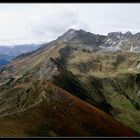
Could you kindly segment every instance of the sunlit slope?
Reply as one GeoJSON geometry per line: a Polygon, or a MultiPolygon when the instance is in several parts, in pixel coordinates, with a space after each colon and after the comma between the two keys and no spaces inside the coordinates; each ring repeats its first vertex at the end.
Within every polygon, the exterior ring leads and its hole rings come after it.
{"type": "Polygon", "coordinates": [[[132,130],[123,125],[102,111],[72,95],[64,90],[46,81],[44,81],[41,86],[43,87],[44,91],[43,97],[41,102],[30,108],[26,111],[5,117],[1,117],[0,120],[1,129],[0,130],[0,136],[13,136],[17,137],[18,136],[22,137],[27,136],[138,136],[138,134],[132,130]]]}

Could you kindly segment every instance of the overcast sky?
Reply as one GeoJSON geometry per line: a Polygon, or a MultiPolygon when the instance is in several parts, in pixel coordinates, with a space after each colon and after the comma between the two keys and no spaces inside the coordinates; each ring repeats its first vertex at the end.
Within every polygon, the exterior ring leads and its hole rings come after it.
{"type": "Polygon", "coordinates": [[[66,31],[70,28],[79,29],[83,29],[91,32],[97,34],[102,34],[106,35],[109,32],[121,31],[122,32],[130,31],[133,33],[140,32],[140,4],[84,4],[86,3],[80,4],[75,4],[0,4],[0,45],[3,45],[29,43],[48,42],[55,39],[66,31]]]}

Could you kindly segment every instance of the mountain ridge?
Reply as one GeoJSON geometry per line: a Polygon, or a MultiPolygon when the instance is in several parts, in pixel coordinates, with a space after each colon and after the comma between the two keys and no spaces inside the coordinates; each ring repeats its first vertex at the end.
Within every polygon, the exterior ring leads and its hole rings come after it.
{"type": "MultiPolygon", "coordinates": [[[[61,90],[58,89],[51,91],[56,86],[64,90],[76,98],[88,103],[92,106],[96,106],[96,107],[112,116],[115,119],[134,130],[140,133],[139,123],[140,119],[140,107],[138,94],[139,92],[139,69],[137,68],[139,64],[139,52],[137,53],[129,50],[132,44],[131,38],[121,37],[121,33],[112,33],[108,36],[97,35],[81,30],[76,31],[76,30],[71,29],[55,40],[43,45],[35,51],[19,56],[5,66],[0,72],[0,89],[1,93],[0,100],[1,115],[13,111],[12,106],[15,110],[21,110],[45,98],[46,93],[53,98],[53,103],[61,90]],[[122,46],[125,48],[118,51],[106,50],[110,47],[114,48],[118,47],[121,48],[121,46],[126,40],[127,42],[126,46],[122,46]],[[47,86],[44,91],[42,82],[46,81],[47,86]],[[50,90],[48,83],[53,85],[50,90]],[[121,40],[122,44],[119,44],[121,40]],[[52,96],[54,92],[55,96],[52,96]]],[[[138,44],[139,42],[137,38],[133,38],[133,43],[138,44]]],[[[128,32],[125,36],[132,36],[128,32]]],[[[108,127],[109,134],[112,135],[112,133],[108,127]]],[[[61,104],[65,104],[63,99],[61,103],[57,101],[61,104]]],[[[62,116],[58,112],[58,117],[62,116]]],[[[65,125],[68,131],[69,127],[65,125]]],[[[48,113],[51,113],[50,108],[48,113]]],[[[49,124],[52,129],[51,123],[49,123],[49,124]]],[[[88,133],[91,133],[88,128],[88,133]]],[[[54,111],[57,107],[55,105],[54,111]]],[[[77,127],[80,129],[81,125],[77,127]]],[[[87,119],[82,121],[88,121],[87,119]]],[[[61,124],[63,126],[62,121],[61,124]]],[[[98,133],[102,132],[102,130],[98,133]]]]}

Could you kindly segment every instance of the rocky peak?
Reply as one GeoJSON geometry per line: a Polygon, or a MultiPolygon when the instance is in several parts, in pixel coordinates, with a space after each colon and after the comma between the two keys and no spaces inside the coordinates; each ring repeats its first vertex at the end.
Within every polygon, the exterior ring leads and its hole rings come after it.
{"type": "Polygon", "coordinates": [[[114,39],[119,39],[122,35],[122,33],[120,32],[110,32],[112,33],[108,33],[108,37],[114,39]]]}
{"type": "Polygon", "coordinates": [[[73,38],[74,38],[75,34],[75,33],[78,31],[74,29],[70,29],[64,33],[64,34],[57,39],[60,41],[65,42],[73,38]]]}
{"type": "Polygon", "coordinates": [[[87,32],[86,31],[81,29],[80,30],[76,30],[71,28],[69,30],[65,32],[62,36],[58,37],[60,38],[67,41],[67,40],[71,40],[71,39],[81,35],[85,35],[87,32]]]}
{"type": "Polygon", "coordinates": [[[129,31],[128,31],[123,35],[127,38],[129,38],[133,36],[131,32],[129,31]]]}
{"type": "Polygon", "coordinates": [[[82,29],[81,29],[77,31],[80,33],[86,33],[88,32],[82,29]]]}
{"type": "Polygon", "coordinates": [[[140,39],[140,32],[139,32],[134,35],[134,36],[136,39],[140,39]]]}
{"type": "Polygon", "coordinates": [[[65,32],[65,34],[69,34],[69,35],[74,33],[78,30],[76,30],[72,28],[69,29],[69,30],[65,32]]]}
{"type": "Polygon", "coordinates": [[[63,42],[76,44],[78,43],[82,44],[87,45],[97,46],[101,44],[104,38],[103,37],[103,36],[90,33],[91,32],[86,32],[85,30],[79,29],[81,30],[70,29],[56,40],[60,41],[58,42],[63,42]]]}

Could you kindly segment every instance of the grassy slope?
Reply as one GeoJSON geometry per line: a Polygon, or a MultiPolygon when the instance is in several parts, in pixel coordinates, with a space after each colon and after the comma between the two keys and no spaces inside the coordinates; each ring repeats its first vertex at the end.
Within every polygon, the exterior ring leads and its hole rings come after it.
{"type": "Polygon", "coordinates": [[[140,132],[140,126],[139,128],[140,118],[140,110],[136,108],[137,104],[139,104],[140,100],[137,95],[137,94],[139,90],[139,82],[135,83],[135,78],[138,73],[139,75],[139,72],[136,68],[137,63],[139,59],[139,54],[137,54],[126,52],[113,53],[111,54],[105,53],[107,54],[99,53],[91,53],[75,51],[72,55],[67,63],[67,69],[69,70],[76,75],[79,79],[85,83],[85,85],[89,87],[89,89],[92,89],[91,94],[94,98],[95,97],[97,102],[102,102],[100,92],[105,98],[108,103],[113,107],[113,111],[111,111],[112,115],[118,120],[139,132],[140,132]],[[136,104],[136,105],[129,100],[132,99],[136,104]],[[127,70],[130,68],[135,68],[132,70],[127,70]],[[120,88],[120,89],[116,86],[119,84],[120,88]],[[120,90],[122,90],[123,91],[121,94],[120,90]],[[79,63],[83,63],[80,66],[79,63]],[[98,92],[96,92],[97,90],[97,86],[98,88],[98,92]],[[127,96],[130,98],[128,100],[127,96]],[[91,84],[91,82],[93,83],[95,84],[91,84]]]}
{"type": "Polygon", "coordinates": [[[16,59],[15,59],[9,63],[9,64],[5,66],[4,70],[1,72],[0,77],[0,82],[2,81],[3,83],[2,79],[5,78],[3,79],[9,78],[11,74],[14,76],[21,76],[25,73],[29,71],[33,71],[38,68],[41,64],[48,60],[50,57],[54,57],[54,58],[58,56],[59,56],[58,50],[61,48],[62,48],[66,45],[62,44],[58,44],[56,45],[42,49],[39,49],[41,50],[35,52],[28,56],[28,55],[24,57],[20,58],[20,57],[16,59]]]}
{"type": "MultiPolygon", "coordinates": [[[[139,124],[140,120],[139,114],[139,110],[136,110],[135,108],[125,96],[123,95],[118,94],[114,89],[111,84],[112,83],[107,83],[102,80],[105,78],[110,79],[110,77],[117,77],[121,74],[125,75],[130,73],[135,74],[140,72],[136,70],[132,71],[127,70],[130,68],[135,68],[136,64],[139,59],[139,54],[130,53],[122,52],[110,54],[96,53],[89,53],[77,50],[75,50],[69,58],[67,62],[67,69],[73,73],[82,81],[83,81],[86,86],[89,86],[90,92],[97,102],[101,103],[101,102],[105,99],[100,96],[98,91],[96,90],[95,86],[91,85],[90,80],[88,80],[95,76],[100,79],[101,83],[104,88],[102,91],[104,90],[103,95],[107,101],[108,102],[116,109],[114,110],[119,110],[119,114],[115,113],[114,117],[132,128],[140,132],[139,124]]],[[[15,76],[19,75],[20,76],[25,72],[29,70],[33,71],[38,69],[37,68],[43,63],[49,59],[49,57],[56,57],[60,55],[58,52],[59,49],[64,47],[66,45],[62,44],[57,45],[51,48],[46,49],[45,47],[43,51],[33,53],[31,56],[28,56],[23,59],[17,59],[10,64],[6,66],[5,70],[2,74],[1,72],[1,77],[4,75],[8,75],[12,72],[15,76]]],[[[128,93],[131,97],[132,98],[134,98],[139,101],[137,96],[136,95],[136,89],[135,92],[135,96],[132,95],[130,89],[127,89],[129,87],[126,83],[126,86],[127,91],[124,92],[128,93]]],[[[121,86],[122,89],[123,87],[122,82],[120,82],[121,86]]],[[[122,81],[123,79],[124,78],[128,79],[127,78],[122,76],[122,81]]],[[[138,84],[137,87],[138,89],[138,84]]]]}
{"type": "Polygon", "coordinates": [[[1,127],[0,132],[0,136],[21,136],[19,137],[28,136],[137,136],[138,134],[115,120],[113,118],[102,111],[91,105],[85,102],[65,91],[64,90],[45,81],[43,84],[43,87],[46,92],[46,96],[41,103],[32,108],[31,108],[24,112],[9,116],[0,118],[0,123],[1,127]]]}

